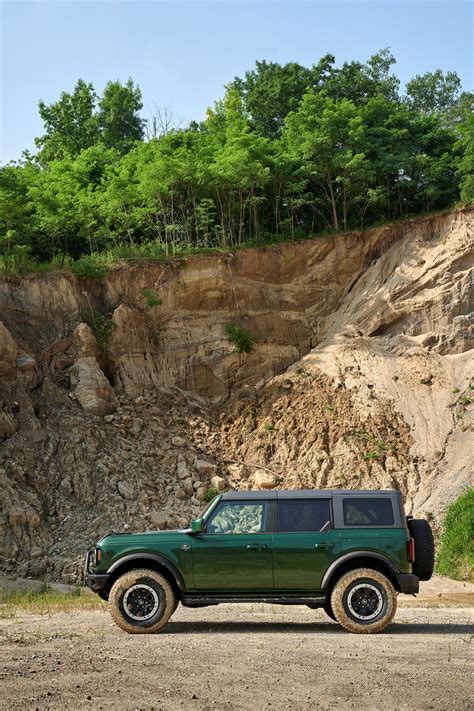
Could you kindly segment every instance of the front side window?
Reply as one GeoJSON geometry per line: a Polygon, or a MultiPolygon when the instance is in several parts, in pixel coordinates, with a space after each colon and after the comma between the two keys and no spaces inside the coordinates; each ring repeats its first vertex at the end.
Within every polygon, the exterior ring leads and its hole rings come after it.
{"type": "Polygon", "coordinates": [[[330,521],[330,502],[326,499],[283,499],[279,500],[278,505],[279,532],[320,532],[330,521]]]}
{"type": "Polygon", "coordinates": [[[222,502],[211,516],[207,526],[207,533],[236,534],[241,534],[260,533],[265,531],[265,523],[267,502],[251,502],[247,503],[239,502],[222,502]]]}
{"type": "Polygon", "coordinates": [[[388,498],[363,497],[359,498],[348,498],[343,500],[343,510],[344,524],[347,526],[393,526],[394,520],[392,501],[388,498]]]}

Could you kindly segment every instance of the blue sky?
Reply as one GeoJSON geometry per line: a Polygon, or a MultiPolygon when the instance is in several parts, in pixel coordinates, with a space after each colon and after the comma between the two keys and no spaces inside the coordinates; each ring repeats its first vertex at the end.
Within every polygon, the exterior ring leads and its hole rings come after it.
{"type": "Polygon", "coordinates": [[[42,134],[42,125],[37,112],[38,100],[55,101],[63,90],[70,91],[79,77],[92,82],[99,93],[109,79],[125,81],[130,75],[142,88],[145,117],[157,106],[168,106],[185,121],[204,118],[206,108],[222,95],[224,84],[253,66],[257,58],[281,62],[296,61],[309,66],[327,52],[335,54],[337,64],[353,59],[364,60],[380,48],[389,46],[397,59],[396,72],[404,83],[415,74],[438,68],[458,71],[465,89],[473,89],[473,3],[463,0],[418,0],[328,1],[218,0],[211,2],[179,0],[136,2],[64,0],[54,2],[1,0],[1,65],[0,160],[5,161],[19,157],[23,148],[34,149],[33,137],[42,134]]]}

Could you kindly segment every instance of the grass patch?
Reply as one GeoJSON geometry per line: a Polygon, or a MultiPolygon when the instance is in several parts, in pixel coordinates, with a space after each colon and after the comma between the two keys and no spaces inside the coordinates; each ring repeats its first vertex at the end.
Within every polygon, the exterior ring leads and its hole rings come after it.
{"type": "Polygon", "coordinates": [[[67,593],[62,593],[52,590],[46,583],[36,590],[20,590],[10,591],[0,590],[0,618],[6,619],[14,617],[20,612],[25,612],[31,614],[45,615],[76,610],[86,610],[103,609],[107,604],[96,595],[92,595],[83,588],[78,586],[67,593]]]}
{"type": "Polygon", "coordinates": [[[437,574],[445,575],[457,580],[468,580],[474,583],[474,487],[464,493],[448,508],[444,522],[442,534],[437,556],[436,569],[437,574]]]}

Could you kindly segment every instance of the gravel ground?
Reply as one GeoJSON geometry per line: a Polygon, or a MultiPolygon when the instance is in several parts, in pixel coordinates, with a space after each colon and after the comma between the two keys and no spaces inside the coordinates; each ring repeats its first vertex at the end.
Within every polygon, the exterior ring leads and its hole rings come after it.
{"type": "Polygon", "coordinates": [[[323,612],[301,607],[248,604],[193,609],[179,608],[168,625],[158,635],[129,636],[114,626],[107,611],[81,611],[42,616],[19,613],[13,618],[0,620],[0,707],[4,709],[226,709],[347,709],[473,709],[473,669],[474,607],[401,607],[392,626],[385,633],[371,637],[351,635],[327,619],[323,612]]]}

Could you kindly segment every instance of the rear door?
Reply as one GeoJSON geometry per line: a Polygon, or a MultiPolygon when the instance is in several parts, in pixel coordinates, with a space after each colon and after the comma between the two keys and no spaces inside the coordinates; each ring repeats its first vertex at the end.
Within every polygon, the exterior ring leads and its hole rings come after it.
{"type": "Polygon", "coordinates": [[[405,521],[402,517],[399,495],[395,492],[383,492],[372,491],[358,494],[352,494],[347,492],[334,494],[333,502],[335,521],[341,533],[341,553],[347,553],[357,551],[368,551],[383,555],[392,560],[401,570],[406,563],[407,534],[405,521]]]}
{"type": "Polygon", "coordinates": [[[213,511],[206,525],[206,532],[194,537],[192,543],[193,566],[195,589],[201,591],[267,592],[273,590],[272,535],[270,523],[271,515],[271,507],[276,506],[275,501],[253,500],[222,500],[213,511]]]}
{"type": "Polygon", "coordinates": [[[315,495],[311,497],[305,494],[304,497],[278,497],[278,530],[274,537],[273,549],[274,561],[274,577],[275,591],[314,592],[320,590],[323,575],[340,550],[340,532],[332,529],[331,498],[315,495]]]}

